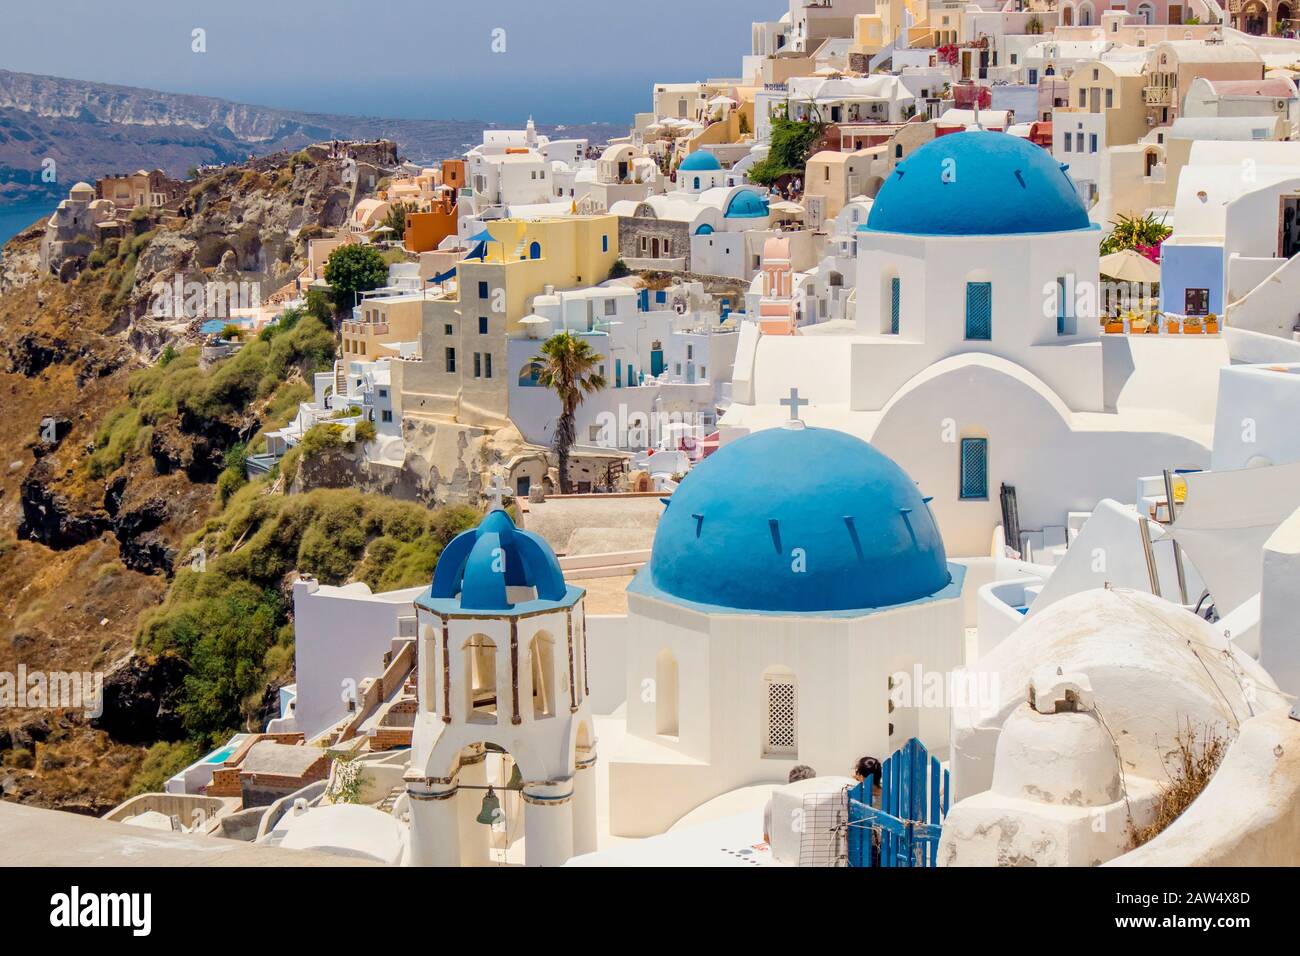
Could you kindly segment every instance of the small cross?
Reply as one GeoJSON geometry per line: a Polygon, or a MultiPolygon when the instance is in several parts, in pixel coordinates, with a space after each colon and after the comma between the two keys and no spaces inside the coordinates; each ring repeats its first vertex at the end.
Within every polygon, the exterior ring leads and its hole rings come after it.
{"type": "Polygon", "coordinates": [[[504,507],[503,506],[504,497],[508,494],[508,489],[502,482],[500,475],[494,475],[491,483],[484,492],[489,501],[489,511],[504,507]]]}
{"type": "Polygon", "coordinates": [[[809,405],[811,401],[804,399],[800,399],[797,388],[791,387],[789,398],[780,399],[779,403],[790,407],[791,412],[791,416],[790,420],[800,420],[799,410],[800,406],[809,405]]]}

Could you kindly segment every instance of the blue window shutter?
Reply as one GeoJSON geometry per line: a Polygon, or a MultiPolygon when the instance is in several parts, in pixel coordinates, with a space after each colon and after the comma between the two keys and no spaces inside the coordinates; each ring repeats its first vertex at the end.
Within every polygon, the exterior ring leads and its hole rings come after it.
{"type": "Polygon", "coordinates": [[[966,287],[966,339],[971,340],[991,340],[991,282],[967,282],[966,287]]]}
{"type": "Polygon", "coordinates": [[[960,499],[988,499],[987,453],[987,438],[963,438],[960,444],[960,499]]]}
{"type": "Polygon", "coordinates": [[[900,327],[901,299],[901,278],[896,276],[891,278],[891,310],[890,314],[891,320],[890,334],[898,334],[900,327]]]}

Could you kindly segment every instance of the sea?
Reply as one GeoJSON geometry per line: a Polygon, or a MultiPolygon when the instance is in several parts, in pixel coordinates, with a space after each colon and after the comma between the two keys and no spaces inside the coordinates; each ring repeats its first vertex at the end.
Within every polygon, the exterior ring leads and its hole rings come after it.
{"type": "Polygon", "coordinates": [[[0,202],[0,245],[6,243],[16,234],[42,217],[48,217],[56,207],[58,203],[47,199],[34,201],[0,202]]]}

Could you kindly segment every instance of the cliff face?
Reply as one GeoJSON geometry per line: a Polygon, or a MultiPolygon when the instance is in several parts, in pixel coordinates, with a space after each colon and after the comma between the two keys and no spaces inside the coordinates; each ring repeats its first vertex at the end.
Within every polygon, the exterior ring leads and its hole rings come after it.
{"type": "Polygon", "coordinates": [[[172,412],[149,422],[131,419],[131,373],[153,366],[166,345],[179,349],[197,341],[192,320],[156,316],[157,285],[221,280],[261,283],[263,298],[303,269],[307,238],[344,221],[352,190],[342,182],[343,165],[318,148],[234,166],[194,185],[183,215],[133,223],[136,232],[101,248],[66,282],[39,270],[40,228],[29,229],[7,244],[0,255],[0,404],[6,415],[0,434],[0,673],[103,671],[108,710],[95,721],[79,710],[0,708],[0,796],[37,804],[99,813],[121,800],[144,755],[141,742],[173,738],[178,724],[172,704],[185,673],[175,660],[132,655],[141,614],[159,605],[176,565],[188,562],[183,540],[209,517],[226,450],[258,430],[264,409],[256,402],[203,416],[172,412]],[[143,698],[134,687],[151,688],[143,698]]]}
{"type": "MultiPolygon", "coordinates": [[[[0,70],[0,199],[61,197],[73,182],[139,169],[161,168],[171,176],[182,177],[191,166],[243,161],[251,154],[266,154],[332,139],[357,140],[387,139],[396,142],[402,154],[418,161],[434,161],[460,153],[466,144],[479,141],[486,123],[480,121],[388,119],[309,113],[236,103],[227,100],[0,70]],[[42,180],[42,161],[48,157],[56,161],[57,186],[42,180]]],[[[622,132],[604,124],[567,127],[561,135],[602,141],[622,132]]],[[[555,127],[538,126],[544,132],[553,132],[555,127]]]]}

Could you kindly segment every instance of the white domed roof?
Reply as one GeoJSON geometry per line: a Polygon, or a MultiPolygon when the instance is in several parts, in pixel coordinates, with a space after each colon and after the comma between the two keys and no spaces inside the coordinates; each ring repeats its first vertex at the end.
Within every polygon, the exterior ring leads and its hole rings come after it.
{"type": "Polygon", "coordinates": [[[1096,710],[1117,739],[1128,773],[1164,779],[1163,755],[1176,747],[1175,737],[1190,723],[1197,729],[1215,726],[1232,736],[1241,721],[1285,703],[1272,679],[1251,657],[1225,639],[1218,629],[1179,606],[1146,593],[1116,588],[1085,591],[1060,600],[1033,616],[971,668],[996,690],[997,701],[986,701],[982,715],[965,708],[955,709],[954,726],[1001,726],[1024,701],[1034,670],[1048,666],[1085,674],[1092,685],[1096,710]]]}

